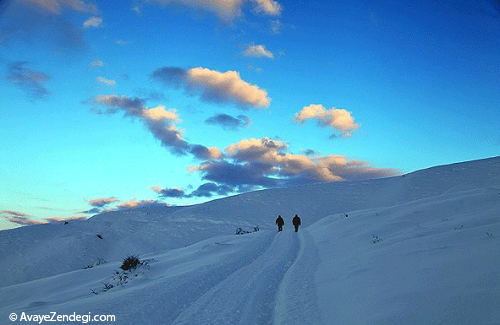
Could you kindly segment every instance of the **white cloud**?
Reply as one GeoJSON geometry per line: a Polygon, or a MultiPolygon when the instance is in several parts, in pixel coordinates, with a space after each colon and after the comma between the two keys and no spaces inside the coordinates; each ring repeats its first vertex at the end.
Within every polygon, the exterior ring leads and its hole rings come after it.
{"type": "Polygon", "coordinates": [[[351,135],[350,132],[358,128],[359,128],[359,124],[354,123],[354,119],[351,114],[351,113],[344,109],[339,109],[335,108],[327,109],[321,104],[312,104],[308,106],[303,108],[300,113],[296,113],[294,121],[300,123],[304,123],[305,120],[313,119],[317,120],[319,125],[331,127],[332,128],[343,133],[343,135],[347,137],[351,135]]]}
{"type": "Polygon", "coordinates": [[[163,120],[169,120],[175,122],[180,122],[179,117],[177,113],[176,114],[176,109],[165,110],[165,106],[159,106],[154,108],[148,109],[144,108],[142,112],[142,116],[147,119],[152,120],[158,121],[163,120]]]}
{"type": "Polygon", "coordinates": [[[268,96],[266,91],[241,79],[240,74],[236,71],[228,71],[223,73],[205,68],[197,67],[187,71],[189,88],[190,87],[203,89],[203,96],[207,99],[215,101],[223,101],[233,99],[237,102],[244,105],[249,105],[257,107],[269,107],[271,99],[268,96]]]}
{"type": "Polygon", "coordinates": [[[100,17],[94,17],[96,16],[88,18],[83,24],[84,29],[85,28],[89,28],[91,27],[95,28],[100,27],[103,21],[104,20],[100,17]]]}
{"type": "Polygon", "coordinates": [[[252,45],[254,44],[250,45],[243,51],[243,55],[245,56],[252,57],[261,57],[274,58],[274,54],[266,49],[264,45],[252,45]]]}

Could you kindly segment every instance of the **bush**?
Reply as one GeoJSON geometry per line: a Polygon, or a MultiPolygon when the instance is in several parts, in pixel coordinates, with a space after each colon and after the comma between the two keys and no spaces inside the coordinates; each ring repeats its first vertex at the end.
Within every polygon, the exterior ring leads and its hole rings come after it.
{"type": "Polygon", "coordinates": [[[254,229],[252,230],[245,230],[242,228],[237,228],[235,234],[238,235],[248,234],[249,233],[256,232],[260,230],[258,226],[256,226],[252,228],[254,229]]]}
{"type": "Polygon", "coordinates": [[[131,255],[124,259],[124,260],[120,268],[125,271],[134,269],[138,266],[143,264],[143,262],[141,262],[137,256],[131,255]]]}

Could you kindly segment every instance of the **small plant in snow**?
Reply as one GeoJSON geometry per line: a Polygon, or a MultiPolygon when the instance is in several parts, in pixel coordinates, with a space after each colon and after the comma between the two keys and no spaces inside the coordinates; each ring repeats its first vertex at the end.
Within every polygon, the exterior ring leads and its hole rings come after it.
{"type": "Polygon", "coordinates": [[[143,262],[141,262],[137,256],[131,255],[124,259],[122,265],[119,267],[123,270],[127,271],[135,268],[138,266],[143,264],[143,262]]]}
{"type": "Polygon", "coordinates": [[[260,230],[258,226],[253,227],[253,230],[245,230],[242,228],[237,228],[235,234],[240,235],[246,234],[259,231],[260,230]]]}
{"type": "Polygon", "coordinates": [[[371,242],[374,244],[379,242],[383,240],[382,239],[375,235],[374,234],[371,242]]]}
{"type": "Polygon", "coordinates": [[[115,273],[108,282],[102,282],[104,287],[100,289],[90,289],[92,293],[96,295],[107,291],[113,288],[127,284],[131,280],[137,277],[142,274],[149,269],[148,260],[140,260],[137,256],[131,255],[124,259],[122,265],[120,266],[120,270],[115,271],[115,273]]]}
{"type": "Polygon", "coordinates": [[[92,267],[98,266],[102,264],[105,264],[106,262],[106,260],[102,258],[98,258],[94,263],[90,264],[89,264],[83,268],[85,269],[94,268],[92,267]]]}
{"type": "Polygon", "coordinates": [[[114,287],[111,283],[106,283],[102,282],[104,286],[104,290],[102,291],[106,291],[109,290],[114,287]]]}

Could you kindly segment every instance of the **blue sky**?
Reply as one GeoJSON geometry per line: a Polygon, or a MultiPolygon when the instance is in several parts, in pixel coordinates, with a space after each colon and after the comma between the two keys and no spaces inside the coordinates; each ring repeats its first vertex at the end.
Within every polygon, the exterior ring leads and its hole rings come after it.
{"type": "Polygon", "coordinates": [[[69,218],[87,218],[98,212],[141,205],[188,205],[256,189],[389,176],[438,165],[496,156],[500,150],[500,4],[496,1],[359,1],[316,1],[232,0],[218,1],[156,0],[144,1],[16,0],[0,2],[0,230],[35,223],[57,222],[69,218]]]}

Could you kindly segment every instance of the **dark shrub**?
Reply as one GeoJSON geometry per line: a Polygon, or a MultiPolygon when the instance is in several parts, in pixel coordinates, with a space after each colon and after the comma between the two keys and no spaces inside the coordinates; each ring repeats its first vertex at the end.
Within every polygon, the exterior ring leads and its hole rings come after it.
{"type": "Polygon", "coordinates": [[[138,265],[142,265],[143,263],[139,260],[140,259],[136,256],[131,255],[124,259],[124,260],[120,268],[126,271],[129,270],[136,268],[138,265]]]}

